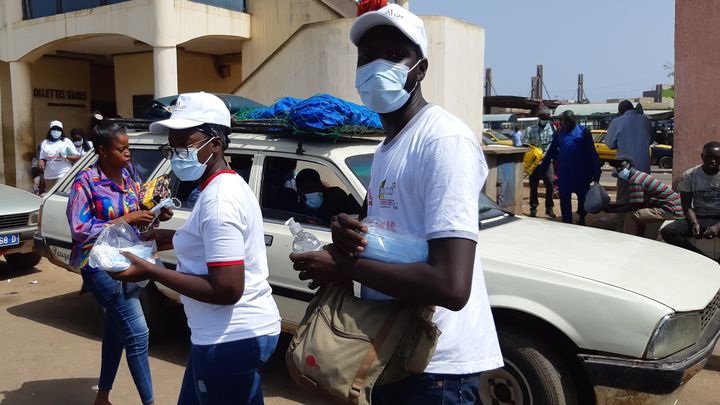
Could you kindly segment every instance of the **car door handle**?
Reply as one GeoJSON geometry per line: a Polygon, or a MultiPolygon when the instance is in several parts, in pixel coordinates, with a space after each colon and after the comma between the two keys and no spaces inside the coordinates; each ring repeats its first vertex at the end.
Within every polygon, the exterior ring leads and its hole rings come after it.
{"type": "Polygon", "coordinates": [[[273,236],[271,235],[266,235],[268,234],[264,235],[265,243],[266,246],[272,246],[273,240],[273,236]]]}

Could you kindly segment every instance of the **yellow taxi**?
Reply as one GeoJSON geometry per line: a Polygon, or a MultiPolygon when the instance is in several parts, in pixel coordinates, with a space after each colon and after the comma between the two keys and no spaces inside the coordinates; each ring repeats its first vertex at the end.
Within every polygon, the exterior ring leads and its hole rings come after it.
{"type": "Polygon", "coordinates": [[[483,142],[488,145],[493,144],[498,144],[502,145],[513,146],[513,141],[507,136],[499,132],[493,131],[489,131],[485,130],[487,131],[483,131],[483,142]]]}

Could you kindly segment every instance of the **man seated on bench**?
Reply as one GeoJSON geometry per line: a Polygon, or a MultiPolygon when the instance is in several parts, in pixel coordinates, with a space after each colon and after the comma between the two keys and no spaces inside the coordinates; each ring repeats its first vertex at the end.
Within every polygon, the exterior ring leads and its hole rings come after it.
{"type": "Polygon", "coordinates": [[[661,229],[661,235],[666,242],[701,254],[704,253],[686,238],[691,237],[709,239],[717,238],[720,234],[720,142],[713,141],[704,145],[701,156],[702,164],[687,170],[680,179],[678,187],[681,197],[682,206],[686,219],[677,220],[661,229]]]}

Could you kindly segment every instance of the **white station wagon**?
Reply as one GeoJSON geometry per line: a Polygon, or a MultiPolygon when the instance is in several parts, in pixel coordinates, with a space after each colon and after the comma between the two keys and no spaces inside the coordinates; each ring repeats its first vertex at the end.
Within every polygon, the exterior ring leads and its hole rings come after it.
{"type": "MultiPolygon", "coordinates": [[[[505,360],[505,368],[481,374],[481,393],[484,404],[675,404],[681,387],[703,367],[716,343],[720,329],[720,266],[708,258],[662,243],[613,232],[512,215],[481,196],[479,249],[482,253],[484,274],[505,360]]],[[[282,138],[258,134],[234,133],[227,151],[228,164],[242,175],[254,191],[263,210],[271,286],[282,316],[284,331],[292,331],[302,317],[313,292],[299,280],[288,259],[292,238],[284,221],[290,217],[307,222],[308,218],[293,210],[298,198],[289,184],[293,173],[308,167],[317,170],[327,185],[341,187],[359,206],[365,197],[373,154],[378,140],[333,140],[282,138]]],[[[36,243],[52,262],[76,272],[67,265],[72,240],[65,215],[69,188],[75,173],[97,159],[92,152],[75,165],[73,172],[44,198],[36,243]]],[[[134,161],[143,181],[170,172],[170,162],[163,159],[157,149],[168,139],[145,133],[130,133],[134,161]]],[[[184,204],[163,227],[177,229],[189,216],[195,184],[182,182],[172,177],[172,191],[184,204]]],[[[304,226],[326,243],[330,241],[329,227],[320,220],[304,226]]],[[[177,301],[177,295],[160,284],[146,290],[177,301]]],[[[173,268],[176,262],[173,250],[159,255],[167,267],[173,268]]]]}

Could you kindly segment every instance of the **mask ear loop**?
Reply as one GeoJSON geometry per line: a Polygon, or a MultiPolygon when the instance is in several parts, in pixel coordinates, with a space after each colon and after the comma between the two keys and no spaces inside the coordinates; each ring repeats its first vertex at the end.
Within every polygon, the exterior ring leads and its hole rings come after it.
{"type": "MultiPolygon", "coordinates": [[[[408,73],[415,69],[419,64],[421,62],[427,58],[421,58],[415,65],[408,70],[408,73]]],[[[417,89],[419,82],[417,79],[414,86],[408,94],[412,95],[413,92],[417,89]]]]}

